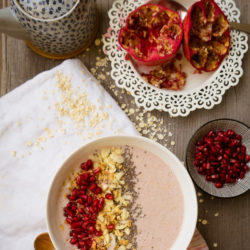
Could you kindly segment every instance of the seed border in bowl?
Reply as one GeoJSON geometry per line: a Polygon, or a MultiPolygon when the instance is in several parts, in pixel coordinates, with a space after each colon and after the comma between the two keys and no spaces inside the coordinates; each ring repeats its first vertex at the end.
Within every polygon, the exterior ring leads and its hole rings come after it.
{"type": "MultiPolygon", "coordinates": [[[[244,123],[240,121],[234,119],[226,118],[218,118],[220,119],[215,119],[207,122],[198,128],[193,134],[189,140],[186,150],[185,160],[187,169],[191,177],[198,187],[208,194],[218,197],[222,198],[226,198],[235,197],[240,195],[246,192],[250,189],[250,171],[247,172],[242,180],[240,180],[233,184],[226,184],[221,188],[216,188],[213,182],[206,181],[204,176],[198,173],[197,168],[193,163],[193,156],[196,143],[204,137],[208,132],[208,131],[212,129],[216,131],[222,130],[233,129],[237,134],[241,133],[234,130],[240,125],[243,130],[243,128],[249,134],[249,138],[247,142],[243,142],[245,138],[242,135],[242,144],[246,146],[247,150],[246,149],[246,154],[250,154],[250,127],[244,123]],[[225,127],[225,129],[218,128],[214,127],[210,127],[207,125],[216,123],[217,122],[225,122],[232,123],[236,124],[232,127],[225,127]],[[207,130],[203,129],[207,126],[207,130]]],[[[250,167],[250,161],[246,164],[250,167]]]]}

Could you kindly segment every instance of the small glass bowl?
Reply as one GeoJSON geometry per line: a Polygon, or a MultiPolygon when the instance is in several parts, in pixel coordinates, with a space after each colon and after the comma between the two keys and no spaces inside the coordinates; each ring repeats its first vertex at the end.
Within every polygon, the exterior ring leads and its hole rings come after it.
{"type": "MultiPolygon", "coordinates": [[[[206,123],[197,130],[191,138],[188,144],[186,152],[186,162],[187,168],[191,176],[194,181],[201,189],[210,194],[217,197],[222,197],[226,198],[238,196],[238,195],[242,194],[250,189],[250,170],[247,171],[244,178],[239,180],[232,184],[224,184],[222,188],[216,188],[213,182],[206,181],[205,176],[198,173],[197,168],[193,163],[194,162],[194,158],[196,143],[200,140],[202,140],[204,136],[208,134],[208,132],[212,130],[215,131],[225,131],[231,129],[242,136],[242,143],[246,148],[246,154],[250,155],[250,128],[242,122],[236,120],[230,119],[224,118],[226,119],[218,119],[210,121],[206,123]]],[[[250,167],[250,162],[247,163],[248,167],[250,167]]]]}

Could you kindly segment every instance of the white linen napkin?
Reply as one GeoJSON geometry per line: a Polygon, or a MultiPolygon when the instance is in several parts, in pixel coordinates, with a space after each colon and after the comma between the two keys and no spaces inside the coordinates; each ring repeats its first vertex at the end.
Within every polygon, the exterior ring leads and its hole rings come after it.
{"type": "MultiPolygon", "coordinates": [[[[98,137],[110,135],[117,133],[139,134],[132,123],[108,93],[102,88],[79,60],[75,59],[65,61],[60,65],[48,71],[41,73],[6,95],[0,98],[0,228],[0,249],[17,250],[26,250],[33,249],[33,241],[38,234],[47,231],[46,222],[46,198],[49,187],[56,172],[66,158],[78,148],[87,142],[98,137]]],[[[192,249],[207,249],[205,245],[201,248],[201,240],[197,232],[194,238],[194,244],[192,249]]]]}
{"type": "Polygon", "coordinates": [[[0,249],[16,250],[25,249],[23,250],[33,249],[33,241],[38,234],[47,231],[46,224],[46,198],[49,186],[56,172],[65,159],[74,151],[85,143],[97,137],[111,135],[117,133],[138,134],[135,128],[121,109],[111,97],[97,82],[80,61],[75,59],[66,61],[57,67],[42,73],[4,96],[0,100],[0,215],[0,249]],[[69,105],[71,110],[67,112],[69,105]]]}

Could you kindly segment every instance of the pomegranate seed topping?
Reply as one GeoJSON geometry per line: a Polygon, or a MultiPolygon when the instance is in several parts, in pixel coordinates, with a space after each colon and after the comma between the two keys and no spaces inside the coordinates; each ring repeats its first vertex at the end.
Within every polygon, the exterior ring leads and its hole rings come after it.
{"type": "Polygon", "coordinates": [[[109,200],[113,200],[114,198],[112,194],[108,193],[105,195],[105,198],[109,200]]]}
{"type": "Polygon", "coordinates": [[[103,234],[103,232],[101,231],[96,231],[95,234],[97,236],[102,236],[103,234]]]}
{"type": "Polygon", "coordinates": [[[101,172],[101,168],[99,167],[97,168],[92,172],[95,174],[96,175],[101,172]]]}
{"type": "Polygon", "coordinates": [[[96,187],[93,191],[94,194],[101,194],[102,193],[102,189],[100,187],[96,187]]]}
{"type": "Polygon", "coordinates": [[[89,169],[86,162],[85,162],[81,164],[81,168],[84,170],[88,171],[89,169]]]}
{"type": "Polygon", "coordinates": [[[72,244],[76,244],[78,240],[75,238],[71,238],[70,243],[72,244]]]}
{"type": "Polygon", "coordinates": [[[115,225],[113,224],[109,224],[107,227],[108,230],[113,230],[115,227],[115,225]]]}

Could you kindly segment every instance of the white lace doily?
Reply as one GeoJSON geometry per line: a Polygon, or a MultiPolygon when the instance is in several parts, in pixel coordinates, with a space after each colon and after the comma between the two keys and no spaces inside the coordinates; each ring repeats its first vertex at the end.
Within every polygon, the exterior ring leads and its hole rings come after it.
{"type": "MultiPolygon", "coordinates": [[[[110,22],[110,27],[107,34],[104,35],[104,51],[108,56],[111,62],[111,75],[118,87],[123,88],[130,92],[135,99],[137,105],[148,110],[156,109],[166,111],[172,116],[187,116],[192,111],[199,108],[211,109],[216,104],[220,103],[223,95],[227,89],[238,84],[239,80],[243,73],[242,66],[242,59],[244,54],[248,49],[248,38],[245,33],[235,30],[231,30],[231,45],[229,53],[220,66],[215,72],[211,73],[193,74],[194,70],[187,61],[188,67],[184,62],[183,71],[188,72],[187,83],[183,90],[178,91],[166,90],[157,88],[144,81],[137,72],[130,61],[125,59],[126,52],[120,48],[118,41],[118,34],[125,21],[128,14],[139,6],[145,4],[145,0],[116,0],[109,12],[110,22]]],[[[234,21],[239,22],[240,12],[233,0],[215,0],[227,16],[229,21],[234,21]]]]}

